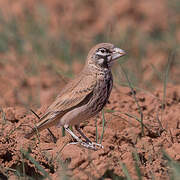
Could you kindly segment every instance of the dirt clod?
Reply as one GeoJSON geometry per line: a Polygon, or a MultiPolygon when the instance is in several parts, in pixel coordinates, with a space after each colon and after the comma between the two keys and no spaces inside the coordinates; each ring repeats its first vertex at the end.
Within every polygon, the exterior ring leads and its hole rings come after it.
{"type": "MultiPolygon", "coordinates": [[[[25,139],[21,134],[29,128],[23,126],[24,124],[33,125],[33,119],[31,114],[25,116],[21,108],[2,108],[5,115],[6,123],[1,123],[2,135],[0,139],[0,156],[1,164],[5,167],[13,168],[19,166],[23,156],[20,150],[23,149],[33,158],[50,174],[54,176],[62,166],[62,162],[69,170],[71,175],[80,176],[86,178],[92,175],[98,178],[99,177],[123,176],[121,166],[121,162],[124,162],[129,171],[134,177],[136,174],[134,166],[133,153],[137,153],[139,160],[139,165],[142,170],[144,177],[150,179],[152,174],[165,179],[168,172],[167,166],[165,166],[166,162],[162,157],[162,149],[168,153],[174,160],[180,161],[180,148],[179,144],[180,140],[180,133],[177,124],[179,120],[178,113],[179,106],[176,99],[168,88],[168,99],[170,100],[172,105],[164,109],[162,118],[159,114],[161,111],[160,107],[156,108],[159,102],[152,95],[150,99],[149,94],[137,93],[137,96],[141,96],[140,103],[147,103],[147,109],[144,113],[144,125],[151,131],[147,131],[144,127],[144,136],[141,135],[142,128],[140,123],[135,119],[125,115],[118,114],[118,110],[124,112],[138,115],[137,109],[132,111],[131,107],[134,103],[133,99],[127,104],[124,100],[125,96],[130,96],[122,93],[124,88],[120,87],[118,93],[114,89],[109,101],[113,102],[113,97],[119,97],[119,101],[114,104],[112,102],[106,106],[106,109],[110,109],[115,106],[116,112],[116,116],[112,113],[105,113],[106,121],[105,134],[102,142],[104,148],[97,151],[88,150],[78,145],[64,145],[71,141],[69,135],[62,138],[61,130],[52,126],[52,130],[58,139],[56,144],[52,142],[51,138],[47,139],[48,131],[44,130],[40,135],[40,140],[36,136],[30,140],[25,139]],[[164,130],[160,133],[161,125],[163,126],[164,130]],[[160,122],[156,121],[158,116],[160,122]],[[151,172],[147,170],[151,168],[151,172]],[[153,135],[154,132],[157,136],[153,135]]],[[[93,141],[95,141],[96,132],[95,123],[95,118],[92,118],[87,125],[83,125],[83,131],[93,141]]],[[[101,116],[97,119],[99,138],[102,131],[102,121],[101,116]]],[[[24,157],[26,162],[26,169],[35,168],[31,161],[26,159],[28,157],[24,157]]],[[[37,170],[33,169],[34,173],[39,176],[41,175],[36,174],[37,170]]],[[[4,122],[2,118],[4,116],[1,116],[1,122],[4,122]]]]}

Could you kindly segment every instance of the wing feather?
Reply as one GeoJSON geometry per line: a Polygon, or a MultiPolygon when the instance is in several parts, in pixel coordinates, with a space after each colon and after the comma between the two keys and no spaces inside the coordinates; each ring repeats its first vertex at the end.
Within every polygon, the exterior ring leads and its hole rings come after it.
{"type": "Polygon", "coordinates": [[[55,100],[49,107],[40,120],[36,125],[36,128],[33,128],[33,129],[30,133],[25,136],[29,138],[38,130],[39,132],[57,123],[63,115],[77,106],[77,107],[88,102],[90,98],[86,98],[91,96],[88,95],[92,95],[94,88],[96,85],[96,78],[92,77],[92,74],[81,74],[79,77],[72,81],[68,83],[65,87],[60,93],[55,100]]]}
{"type": "Polygon", "coordinates": [[[55,100],[49,107],[47,110],[47,112],[54,112],[61,111],[65,111],[72,108],[80,103],[85,99],[85,97],[93,91],[95,86],[96,86],[96,82],[95,78],[92,77],[92,75],[87,75],[82,78],[83,77],[80,77],[69,83],[67,85],[60,93],[55,100]]]}

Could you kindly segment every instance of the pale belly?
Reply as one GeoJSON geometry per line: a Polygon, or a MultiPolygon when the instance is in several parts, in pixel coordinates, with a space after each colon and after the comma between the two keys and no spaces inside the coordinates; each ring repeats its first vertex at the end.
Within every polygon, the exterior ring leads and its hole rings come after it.
{"type": "Polygon", "coordinates": [[[96,88],[94,89],[93,94],[91,98],[88,103],[82,106],[76,108],[65,114],[60,120],[58,126],[70,125],[72,126],[77,125],[83,121],[92,117],[99,113],[103,108],[106,104],[110,95],[112,89],[112,85],[113,83],[112,78],[108,78],[110,79],[106,79],[106,82],[100,81],[96,88]]]}

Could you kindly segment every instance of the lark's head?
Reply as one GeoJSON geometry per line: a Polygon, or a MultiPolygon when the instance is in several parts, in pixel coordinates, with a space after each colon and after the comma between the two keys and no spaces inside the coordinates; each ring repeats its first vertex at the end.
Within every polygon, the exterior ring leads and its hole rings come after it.
{"type": "Polygon", "coordinates": [[[94,65],[101,68],[110,68],[113,62],[122,56],[124,56],[126,54],[124,50],[121,49],[116,47],[112,44],[108,43],[100,43],[93,47],[90,51],[87,58],[87,62],[85,62],[89,65],[94,65]]]}

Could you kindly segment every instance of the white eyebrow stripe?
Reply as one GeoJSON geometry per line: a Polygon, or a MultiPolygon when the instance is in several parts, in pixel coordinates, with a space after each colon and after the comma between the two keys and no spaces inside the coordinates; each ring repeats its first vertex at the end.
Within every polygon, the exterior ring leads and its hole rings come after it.
{"type": "Polygon", "coordinates": [[[105,57],[111,54],[108,52],[108,49],[101,47],[103,48],[99,48],[96,52],[96,55],[103,56],[101,57],[105,57]],[[100,51],[104,50],[104,52],[102,52],[100,51]]]}

